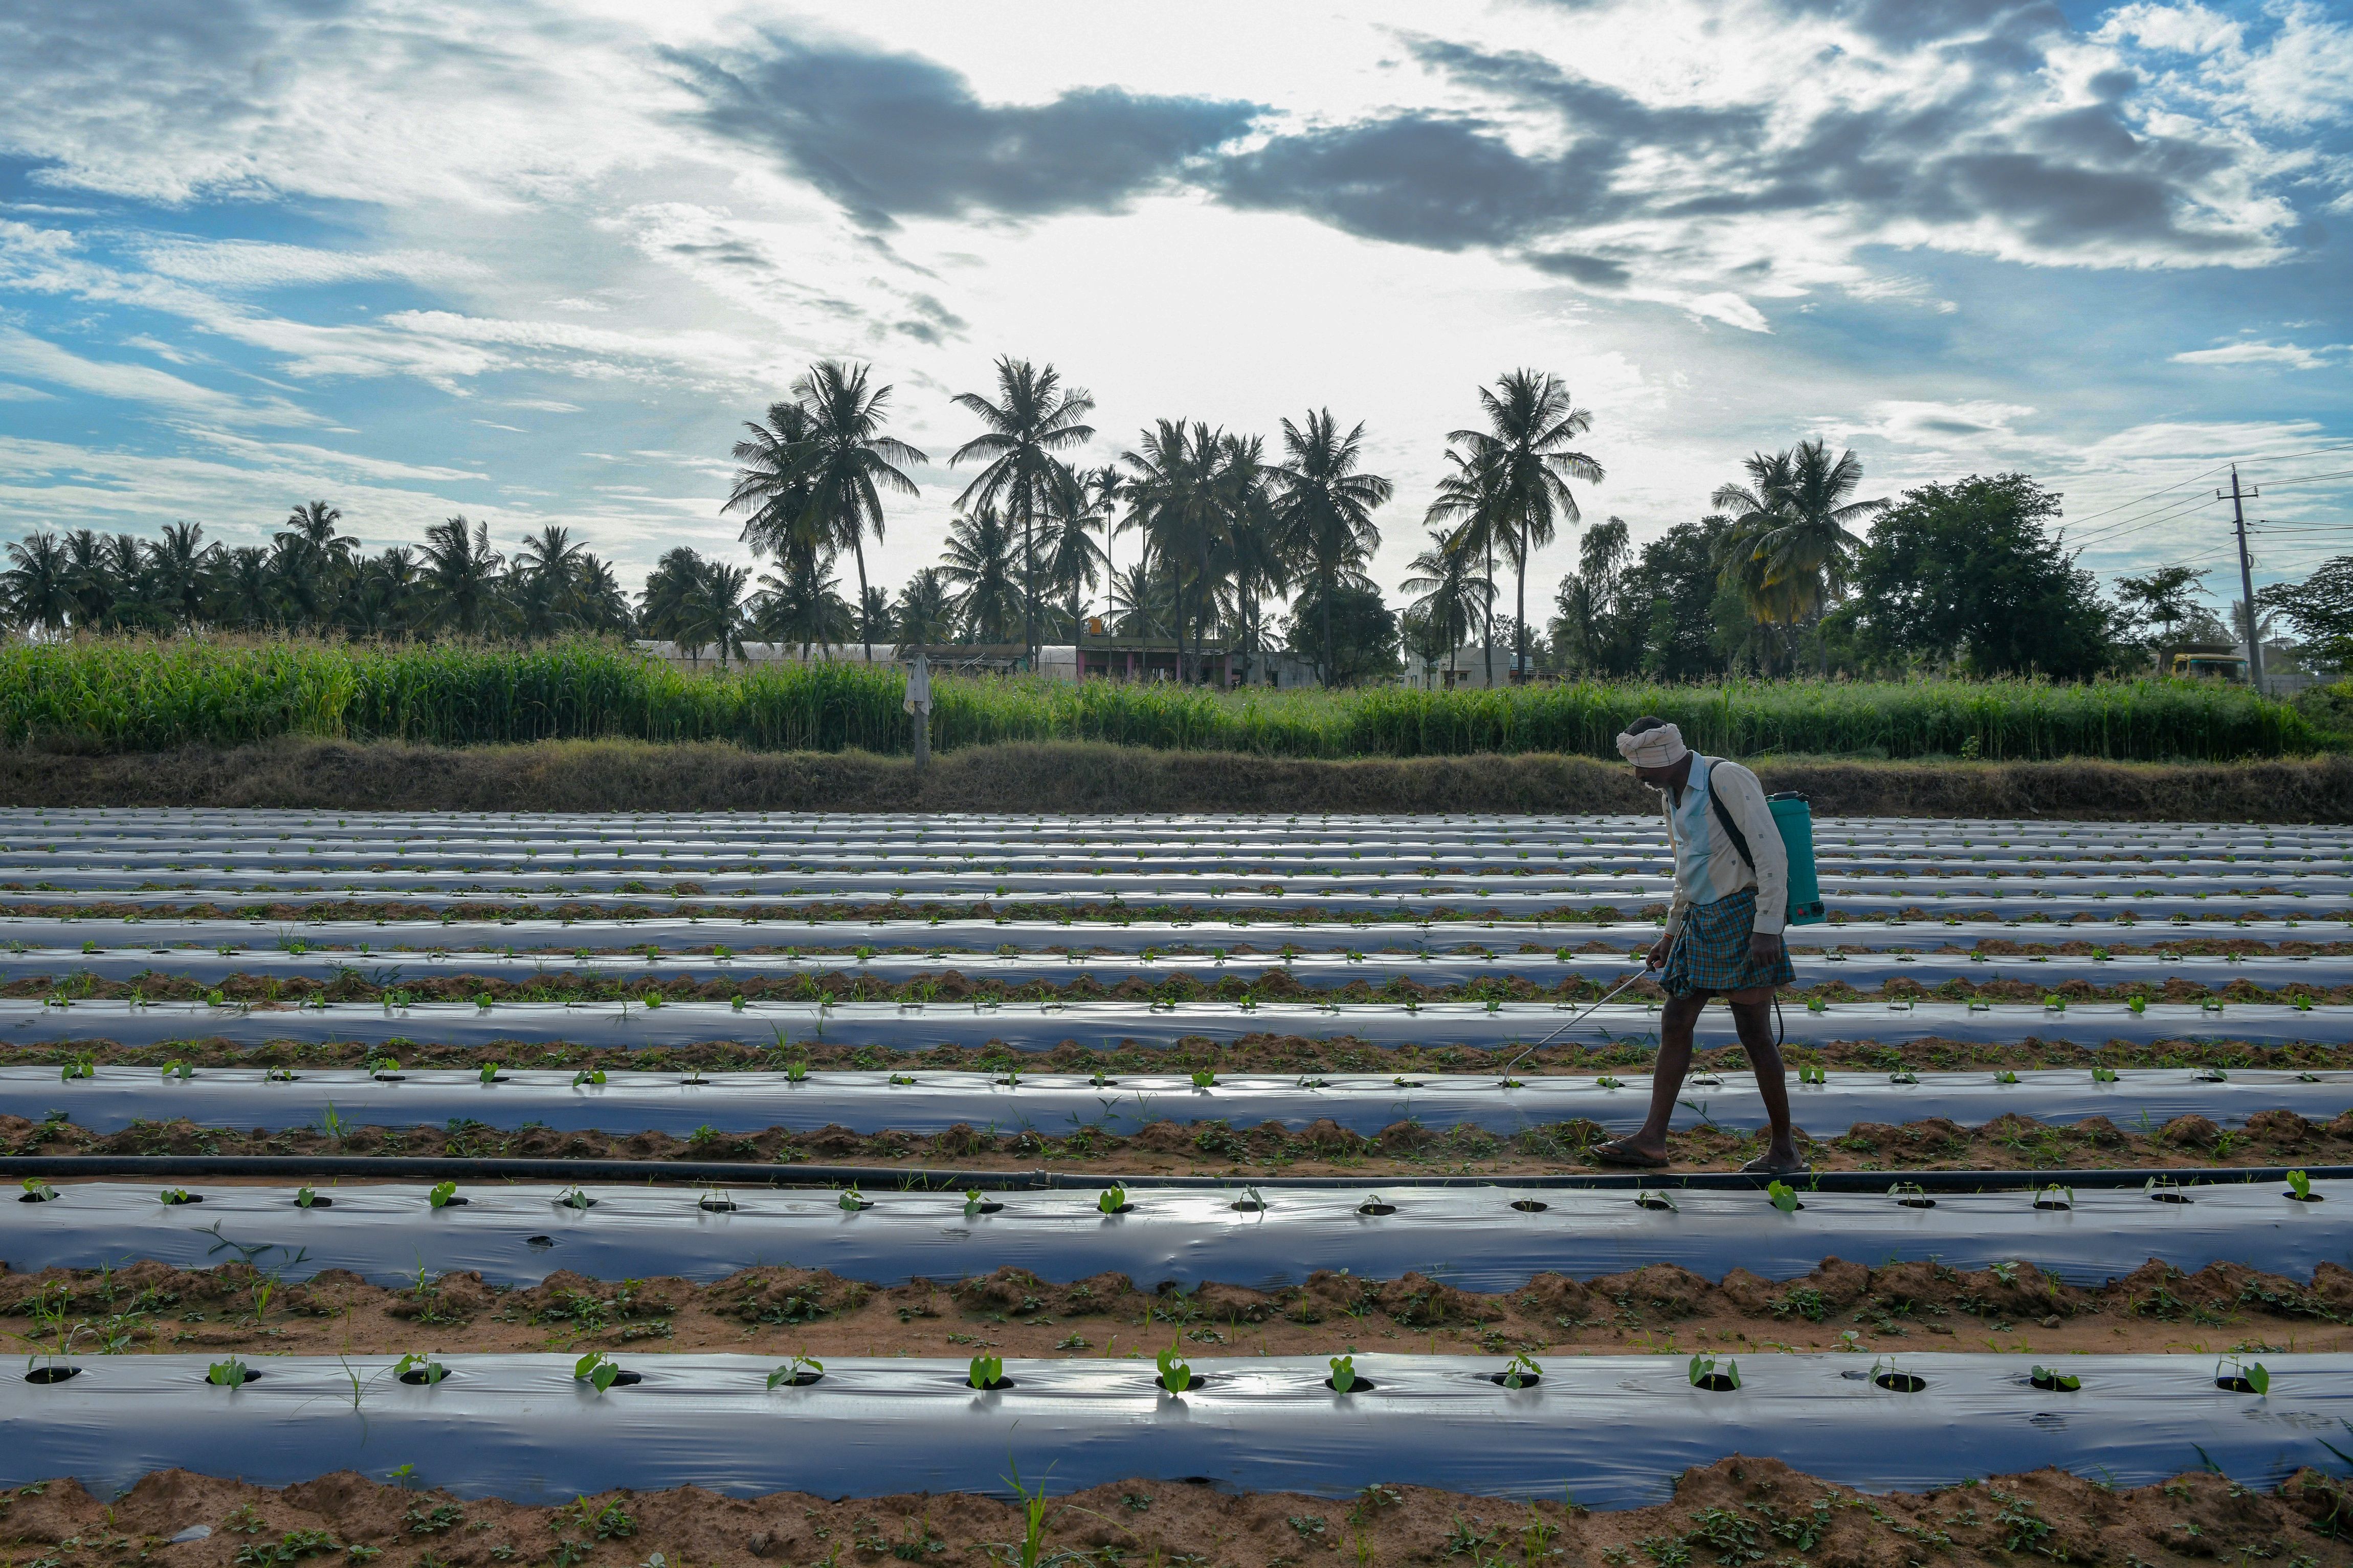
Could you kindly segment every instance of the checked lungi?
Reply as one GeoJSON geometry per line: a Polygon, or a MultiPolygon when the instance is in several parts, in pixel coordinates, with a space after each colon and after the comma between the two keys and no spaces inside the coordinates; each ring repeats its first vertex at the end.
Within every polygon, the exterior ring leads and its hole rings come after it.
{"type": "Polygon", "coordinates": [[[1698,993],[1724,993],[1757,987],[1791,985],[1797,980],[1785,941],[1773,962],[1758,963],[1748,952],[1756,913],[1757,890],[1751,887],[1711,903],[1694,905],[1689,910],[1659,982],[1671,997],[1698,993]]]}

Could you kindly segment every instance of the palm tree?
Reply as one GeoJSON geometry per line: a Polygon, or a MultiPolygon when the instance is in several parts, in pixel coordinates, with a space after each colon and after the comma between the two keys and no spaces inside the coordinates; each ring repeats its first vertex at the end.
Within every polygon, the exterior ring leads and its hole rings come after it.
{"type": "MultiPolygon", "coordinates": [[[[1471,520],[1490,552],[1499,542],[1514,564],[1517,577],[1514,679],[1521,679],[1527,668],[1525,583],[1531,551],[1551,543],[1557,518],[1574,526],[1581,516],[1567,479],[1599,483],[1604,476],[1602,467],[1587,454],[1570,449],[1567,443],[1591,428],[1591,413],[1574,406],[1567,387],[1555,376],[1523,368],[1507,374],[1478,395],[1489,423],[1488,431],[1456,430],[1447,439],[1463,445],[1468,463],[1486,475],[1485,491],[1492,502],[1471,520]]],[[[1492,686],[1493,636],[1490,630],[1487,679],[1492,686]]]]}
{"type": "Polygon", "coordinates": [[[479,633],[496,602],[496,579],[502,557],[490,547],[487,523],[470,523],[460,514],[427,528],[423,550],[425,587],[432,601],[431,618],[468,634],[479,633]]]}
{"type": "Polygon", "coordinates": [[[1073,638],[1083,623],[1082,595],[1094,587],[1108,559],[1091,535],[1103,518],[1101,492],[1083,475],[1063,468],[1054,477],[1046,514],[1045,579],[1052,588],[1064,596],[1064,613],[1071,625],[1073,638]]]}
{"type": "Polygon", "coordinates": [[[10,617],[21,625],[36,626],[53,632],[63,630],[76,608],[69,560],[55,533],[37,532],[6,546],[10,565],[0,576],[0,584],[5,586],[10,617]]]}
{"type": "Polygon", "coordinates": [[[1055,452],[1092,440],[1093,429],[1081,421],[1093,408],[1093,398],[1082,388],[1061,389],[1058,372],[1050,364],[1040,369],[1008,355],[997,361],[997,403],[974,392],[959,395],[954,402],[980,418],[987,429],[951,456],[951,467],[975,458],[987,464],[957,500],[961,509],[987,503],[999,506],[1021,532],[1026,646],[1033,658],[1037,642],[1037,576],[1036,522],[1049,512],[1052,493],[1068,479],[1068,469],[1055,452]]]}
{"type": "Polygon", "coordinates": [[[952,605],[965,632],[976,642],[1006,642],[1007,622],[1020,609],[1019,589],[1012,559],[1013,533],[1001,513],[993,506],[982,505],[953,521],[939,573],[942,581],[954,588],[952,605]]]}
{"type": "Polygon", "coordinates": [[[1401,584],[1401,592],[1414,595],[1411,607],[1444,646],[1450,670],[1455,651],[1463,644],[1492,599],[1493,586],[1472,574],[1472,552],[1461,544],[1456,531],[1441,528],[1428,530],[1431,546],[1409,562],[1410,575],[1401,584]]]}
{"type": "Polygon", "coordinates": [[[1162,419],[1141,434],[1140,449],[1122,454],[1133,473],[1126,485],[1130,521],[1141,528],[1152,554],[1172,579],[1175,595],[1175,626],[1182,679],[1197,679],[1214,595],[1214,571],[1229,513],[1219,487],[1226,456],[1223,435],[1200,423],[1162,419]],[[1191,601],[1196,651],[1187,664],[1183,647],[1188,596],[1191,601]]]}
{"type": "Polygon", "coordinates": [[[684,597],[677,639],[683,645],[717,647],[723,669],[726,668],[730,656],[745,657],[743,634],[747,625],[744,594],[751,577],[750,569],[711,560],[697,573],[684,597]]]}
{"type": "Polygon", "coordinates": [[[1150,638],[1160,625],[1175,625],[1176,613],[1176,590],[1171,574],[1148,555],[1124,573],[1114,571],[1109,576],[1108,604],[1115,617],[1114,629],[1120,635],[1150,638]]]}
{"type": "Polygon", "coordinates": [[[219,587],[223,617],[249,631],[270,625],[280,614],[279,579],[269,552],[259,546],[240,546],[230,550],[219,571],[219,587]]]}
{"type": "Polygon", "coordinates": [[[648,637],[675,641],[692,658],[699,658],[702,644],[688,646],[680,630],[688,618],[687,604],[702,572],[704,561],[691,547],[680,545],[665,552],[647,577],[638,621],[648,637]]]}
{"type": "Polygon", "coordinates": [[[761,593],[754,597],[754,624],[765,636],[799,643],[804,660],[813,645],[829,648],[858,635],[849,606],[840,595],[832,570],[833,553],[797,540],[780,553],[777,569],[760,575],[761,593]]]}
{"type": "Polygon", "coordinates": [[[517,583],[512,595],[524,637],[546,637],[584,621],[576,583],[587,556],[586,542],[574,541],[568,528],[546,524],[536,535],[526,535],[512,565],[517,583]]]}
{"type": "Polygon", "coordinates": [[[1274,501],[1275,471],[1265,464],[1262,437],[1229,437],[1224,445],[1219,492],[1226,510],[1221,580],[1228,589],[1234,624],[1255,673],[1262,673],[1263,630],[1262,609],[1264,599],[1288,590],[1290,563],[1283,547],[1283,528],[1274,501]]]}
{"type": "Polygon", "coordinates": [[[381,637],[396,637],[406,631],[414,620],[420,581],[414,549],[396,544],[358,565],[353,591],[348,602],[346,619],[352,629],[367,636],[381,637]]]}
{"type": "Polygon", "coordinates": [[[121,630],[147,619],[146,595],[149,587],[144,544],[136,535],[125,532],[100,539],[100,554],[107,577],[116,592],[105,623],[109,629],[121,630]]]}
{"type": "MultiPolygon", "coordinates": [[[[1833,462],[1821,437],[1811,437],[1781,454],[1755,454],[1746,464],[1752,484],[1720,486],[1710,504],[1730,511],[1735,538],[1749,553],[1736,563],[1738,580],[1754,618],[1766,623],[1779,621],[1793,628],[1810,619],[1817,629],[1831,603],[1842,595],[1861,539],[1845,525],[1885,511],[1887,500],[1848,500],[1862,478],[1862,466],[1851,448],[1833,462]]],[[[1827,639],[1820,638],[1821,671],[1828,674],[1827,639]]]]}
{"type": "Polygon", "coordinates": [[[316,626],[323,625],[343,575],[347,572],[355,540],[336,531],[343,513],[322,500],[297,505],[273,540],[279,552],[278,569],[289,598],[302,618],[316,626]]]}
{"type": "Polygon", "coordinates": [[[748,439],[736,443],[731,453],[740,467],[723,511],[746,514],[740,538],[751,546],[755,558],[770,552],[783,558],[792,539],[823,534],[826,523],[812,513],[813,489],[806,470],[814,454],[809,410],[793,402],[775,402],[769,406],[765,423],[747,422],[748,439]]]}
{"type": "MultiPolygon", "coordinates": [[[[830,547],[852,551],[857,563],[860,603],[866,598],[867,576],[862,546],[870,532],[878,542],[883,538],[884,521],[881,489],[887,488],[913,497],[920,491],[895,463],[928,461],[923,453],[881,431],[891,386],[869,389],[870,367],[827,361],[812,366],[791,388],[809,417],[808,457],[795,470],[810,489],[807,514],[814,519],[830,547]]],[[[867,635],[866,657],[871,663],[872,637],[867,635]]]]}
{"type": "Polygon", "coordinates": [[[201,523],[176,522],[164,525],[161,542],[146,545],[148,565],[159,596],[183,631],[192,631],[202,616],[212,584],[212,574],[219,554],[218,546],[203,544],[201,523]]]}
{"type": "Polygon", "coordinates": [[[903,644],[919,646],[946,643],[953,638],[955,608],[941,568],[926,567],[915,573],[899,596],[893,615],[899,640],[903,644]]]}
{"type": "Polygon", "coordinates": [[[575,592],[583,626],[588,630],[626,635],[633,629],[634,620],[626,594],[610,564],[592,552],[584,552],[575,577],[575,592]]]}
{"type": "Polygon", "coordinates": [[[1328,688],[1336,670],[1330,607],[1340,584],[1356,580],[1381,541],[1370,513],[1391,498],[1393,487],[1386,478],[1358,472],[1365,428],[1361,421],[1342,437],[1328,408],[1307,413],[1303,427],[1283,420],[1283,437],[1288,462],[1272,474],[1280,492],[1276,504],[1283,551],[1301,565],[1316,588],[1321,604],[1322,676],[1328,688]]]}
{"type": "Polygon", "coordinates": [[[103,626],[111,617],[117,588],[108,565],[105,539],[90,529],[74,529],[63,539],[68,589],[73,600],[75,628],[95,630],[103,626]]]}

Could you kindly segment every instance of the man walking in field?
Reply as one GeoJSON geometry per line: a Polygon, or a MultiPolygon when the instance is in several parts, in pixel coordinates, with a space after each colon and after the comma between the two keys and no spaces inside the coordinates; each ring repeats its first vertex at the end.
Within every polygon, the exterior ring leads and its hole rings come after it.
{"type": "Polygon", "coordinates": [[[1723,994],[1757,1078],[1772,1131],[1767,1152],[1743,1168],[1752,1173],[1786,1174],[1807,1169],[1794,1144],[1784,1065],[1767,1022],[1775,988],[1796,981],[1781,933],[1787,918],[1788,856],[1756,773],[1731,761],[1689,752],[1675,725],[1648,715],[1633,721],[1615,742],[1643,784],[1662,792],[1675,862],[1675,887],[1664,932],[1646,956],[1666,993],[1649,1117],[1639,1132],[1596,1146],[1596,1158],[1609,1165],[1658,1169],[1668,1164],[1666,1136],[1692,1058],[1694,1025],[1709,996],[1723,994]]]}

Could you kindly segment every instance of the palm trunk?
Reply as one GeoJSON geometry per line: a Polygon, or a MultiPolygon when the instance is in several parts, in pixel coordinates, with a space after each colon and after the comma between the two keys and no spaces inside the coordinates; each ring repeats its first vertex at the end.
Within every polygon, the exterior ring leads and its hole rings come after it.
{"type": "Polygon", "coordinates": [[[1335,672],[1332,624],[1332,602],[1336,587],[1333,574],[1325,572],[1322,584],[1321,629],[1323,661],[1323,679],[1325,689],[1330,689],[1334,684],[1335,672]]]}
{"type": "Polygon", "coordinates": [[[1483,660],[1486,687],[1492,689],[1494,684],[1493,679],[1493,605],[1494,584],[1493,544],[1491,522],[1485,530],[1485,573],[1486,605],[1483,660]]]}
{"type": "Polygon", "coordinates": [[[869,667],[872,662],[872,647],[870,626],[864,614],[867,588],[867,575],[863,559],[861,529],[860,536],[853,539],[854,553],[858,568],[860,586],[860,629],[863,637],[865,657],[869,667]]]}
{"type": "Polygon", "coordinates": [[[1025,579],[1025,658],[1032,674],[1036,672],[1036,571],[1033,526],[1030,507],[1026,500],[1022,508],[1023,519],[1025,579]]]}
{"type": "Polygon", "coordinates": [[[1515,626],[1515,656],[1511,676],[1512,683],[1517,684],[1525,679],[1527,660],[1527,634],[1525,621],[1525,574],[1528,552],[1528,529],[1524,517],[1522,527],[1516,574],[1515,626]]]}

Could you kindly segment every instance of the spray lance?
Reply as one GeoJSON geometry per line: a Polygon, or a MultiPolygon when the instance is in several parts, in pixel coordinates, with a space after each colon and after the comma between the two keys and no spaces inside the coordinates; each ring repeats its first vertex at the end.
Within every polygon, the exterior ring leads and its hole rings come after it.
{"type": "MultiPolygon", "coordinates": [[[[1511,1080],[1512,1069],[1529,1054],[1540,1048],[1576,1026],[1600,1007],[1617,997],[1650,972],[1646,963],[1565,1024],[1558,1026],[1542,1039],[1525,1047],[1506,1065],[1503,1076],[1506,1086],[1511,1080]]],[[[1673,948],[1671,942],[1667,957],[1671,962],[1673,948]]]]}

